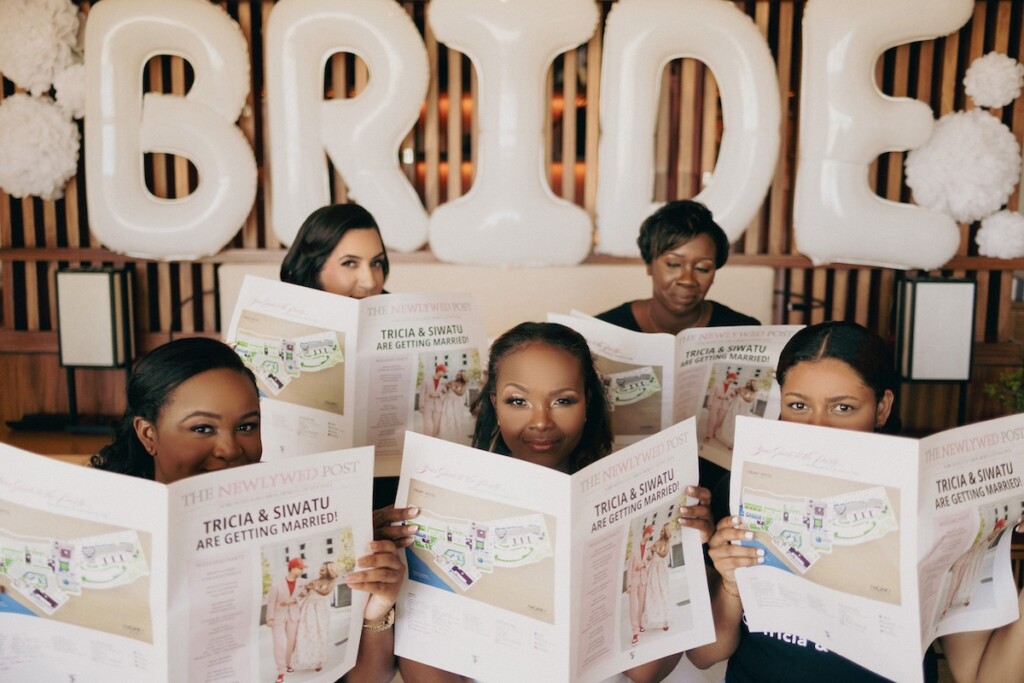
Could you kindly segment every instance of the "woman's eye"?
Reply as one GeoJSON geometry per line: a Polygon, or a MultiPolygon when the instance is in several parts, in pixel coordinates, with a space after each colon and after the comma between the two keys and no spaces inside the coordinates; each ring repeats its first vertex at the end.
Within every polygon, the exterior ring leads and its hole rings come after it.
{"type": "Polygon", "coordinates": [[[199,425],[195,425],[190,428],[190,431],[197,433],[204,434],[210,434],[215,432],[215,428],[213,426],[206,424],[201,424],[199,425]]]}
{"type": "Polygon", "coordinates": [[[851,412],[855,409],[854,406],[847,404],[837,404],[834,409],[840,413],[846,413],[851,412]]]}
{"type": "Polygon", "coordinates": [[[380,259],[376,259],[378,260],[374,260],[371,264],[371,267],[375,269],[383,269],[384,265],[384,261],[380,259]]]}
{"type": "Polygon", "coordinates": [[[258,430],[260,426],[258,422],[252,422],[250,423],[245,423],[238,426],[237,431],[242,432],[254,432],[258,430]]]}
{"type": "Polygon", "coordinates": [[[505,399],[504,403],[507,405],[518,406],[522,406],[526,405],[526,401],[524,398],[517,396],[513,396],[505,399]]]}
{"type": "Polygon", "coordinates": [[[806,405],[801,402],[792,402],[786,405],[789,409],[797,411],[806,409],[806,405]]]}
{"type": "Polygon", "coordinates": [[[679,263],[667,262],[666,261],[665,266],[668,268],[672,269],[676,269],[680,268],[682,264],[679,263]]]}
{"type": "Polygon", "coordinates": [[[710,273],[713,270],[709,267],[705,266],[698,266],[694,268],[698,272],[704,274],[710,273]]]}
{"type": "Polygon", "coordinates": [[[575,405],[578,401],[573,397],[560,397],[555,400],[555,405],[575,405]]]}

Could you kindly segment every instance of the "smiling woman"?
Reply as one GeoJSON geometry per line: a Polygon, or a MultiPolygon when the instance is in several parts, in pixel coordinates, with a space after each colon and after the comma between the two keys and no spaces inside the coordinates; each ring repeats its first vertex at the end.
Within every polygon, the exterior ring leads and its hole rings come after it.
{"type": "MultiPolygon", "coordinates": [[[[129,380],[127,406],[114,440],[90,460],[93,467],[168,484],[207,472],[259,462],[262,454],[259,399],[255,379],[234,350],[219,341],[197,337],[174,340],[153,350],[140,361],[129,380]]],[[[404,568],[392,541],[377,540],[370,544],[371,553],[356,559],[358,569],[344,577],[348,587],[371,593],[363,613],[365,634],[361,637],[356,665],[342,681],[391,680],[395,666],[392,627],[396,597],[404,576],[404,568]]],[[[276,681],[281,683],[292,668],[282,646],[276,681]]],[[[273,628],[273,619],[268,617],[267,625],[273,628]]],[[[314,661],[313,669],[323,662],[314,661]]]]}
{"type": "Polygon", "coordinates": [[[155,349],[140,361],[129,381],[126,410],[113,441],[90,460],[93,467],[169,483],[204,472],[258,462],[262,454],[259,401],[254,377],[231,348],[216,340],[198,337],[175,340],[155,349]]]}
{"type": "MultiPolygon", "coordinates": [[[[558,323],[523,322],[502,334],[492,345],[488,365],[487,381],[474,405],[479,410],[472,446],[571,474],[595,462],[612,451],[612,431],[607,399],[587,342],[578,332],[558,323]]],[[[699,500],[693,507],[681,502],[679,523],[700,530],[703,535],[708,532],[710,492],[703,488],[687,487],[686,494],[699,500]]],[[[662,680],[675,668],[682,656],[681,651],[624,671],[626,678],[637,683],[651,683],[662,680]]],[[[438,683],[466,683],[468,679],[414,661],[401,659],[400,671],[404,680],[438,683]]]]}
{"type": "Polygon", "coordinates": [[[366,209],[356,203],[328,205],[315,210],[304,221],[281,265],[280,276],[281,281],[358,299],[382,293],[389,271],[389,262],[376,221],[366,209]]]}
{"type": "Polygon", "coordinates": [[[692,327],[713,327],[760,324],[758,320],[706,298],[715,278],[716,272],[726,264],[730,248],[728,237],[703,204],[690,200],[668,202],[646,219],[641,225],[637,242],[651,280],[652,294],[650,298],[631,301],[599,314],[598,318],[627,329],[649,333],[661,332],[675,334],[692,327]]]}
{"type": "Polygon", "coordinates": [[[499,337],[491,347],[487,381],[477,401],[479,412],[473,439],[473,446],[571,473],[575,472],[611,452],[612,434],[606,398],[585,339],[575,331],[559,324],[526,322],[516,326],[499,337]]]}

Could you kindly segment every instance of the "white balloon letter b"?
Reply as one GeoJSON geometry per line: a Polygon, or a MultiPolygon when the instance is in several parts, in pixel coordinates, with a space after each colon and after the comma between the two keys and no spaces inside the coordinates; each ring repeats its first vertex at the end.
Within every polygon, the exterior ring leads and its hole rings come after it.
{"type": "Polygon", "coordinates": [[[109,249],[130,255],[171,260],[188,260],[218,252],[239,231],[255,199],[257,172],[252,150],[236,123],[249,90],[249,60],[244,35],[224,11],[204,0],[105,0],[92,6],[86,28],[85,66],[88,81],[85,122],[87,189],[90,229],[109,249]],[[170,153],[188,158],[198,170],[198,189],[184,198],[160,199],[148,191],[143,173],[143,155],[148,152],[170,153]],[[142,74],[150,57],[164,54],[183,56],[193,67],[195,80],[186,97],[142,93],[142,74]]]}

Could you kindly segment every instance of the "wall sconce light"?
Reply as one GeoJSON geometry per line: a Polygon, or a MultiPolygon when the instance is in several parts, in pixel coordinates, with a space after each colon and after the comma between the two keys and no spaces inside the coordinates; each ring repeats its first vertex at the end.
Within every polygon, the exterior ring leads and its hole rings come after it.
{"type": "Polygon", "coordinates": [[[958,424],[963,424],[966,416],[967,384],[971,378],[975,319],[976,282],[965,279],[931,278],[910,278],[899,282],[896,326],[897,338],[897,364],[901,378],[908,382],[955,382],[960,384],[958,414],[958,424]]]}
{"type": "Polygon", "coordinates": [[[69,268],[56,271],[56,299],[58,332],[59,364],[66,369],[68,400],[68,414],[49,414],[41,413],[24,415],[20,420],[7,422],[14,429],[36,431],[62,431],[84,433],[113,433],[117,418],[113,416],[79,416],[77,405],[76,369],[85,368],[97,369],[124,368],[127,382],[135,352],[131,270],[111,268],[69,268]]]}
{"type": "Polygon", "coordinates": [[[59,270],[56,275],[59,358],[60,365],[66,369],[68,397],[68,421],[64,430],[74,432],[113,432],[116,418],[93,417],[83,418],[78,414],[77,403],[76,368],[125,368],[127,382],[135,350],[131,270],[108,268],[73,268],[59,270]]]}
{"type": "Polygon", "coordinates": [[[134,355],[133,314],[130,271],[122,269],[98,268],[94,269],[62,269],[56,273],[59,352],[61,366],[72,370],[76,368],[122,368],[131,363],[134,355]]]}

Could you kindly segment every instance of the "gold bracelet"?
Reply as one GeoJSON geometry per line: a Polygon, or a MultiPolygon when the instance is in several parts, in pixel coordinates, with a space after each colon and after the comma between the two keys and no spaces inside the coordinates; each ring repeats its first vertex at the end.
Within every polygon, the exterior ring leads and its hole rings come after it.
{"type": "Polygon", "coordinates": [[[723,591],[729,595],[736,598],[740,598],[740,593],[734,593],[726,587],[726,583],[723,578],[720,582],[720,586],[723,591]]]}
{"type": "Polygon", "coordinates": [[[383,632],[392,628],[395,621],[395,608],[393,605],[378,624],[366,624],[364,621],[363,628],[367,631],[373,633],[383,632]]]}

